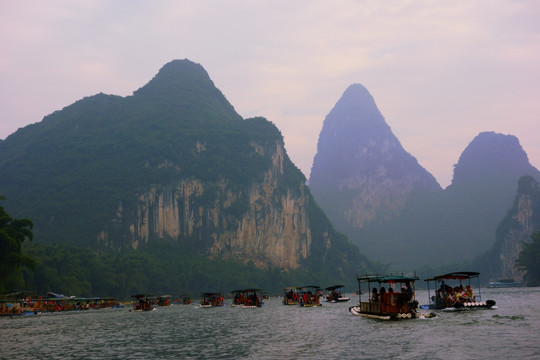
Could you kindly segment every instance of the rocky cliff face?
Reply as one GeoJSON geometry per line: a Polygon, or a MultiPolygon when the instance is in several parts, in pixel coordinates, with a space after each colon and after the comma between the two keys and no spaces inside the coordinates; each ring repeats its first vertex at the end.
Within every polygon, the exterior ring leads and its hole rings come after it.
{"type": "MultiPolygon", "coordinates": [[[[182,179],[163,185],[154,185],[148,190],[138,196],[136,208],[126,209],[120,205],[112,224],[125,224],[116,231],[114,225],[99,234],[98,240],[108,246],[119,246],[114,240],[123,236],[128,245],[134,248],[157,239],[168,239],[181,242],[188,240],[203,246],[210,256],[246,261],[250,260],[260,267],[270,265],[290,269],[297,268],[302,260],[306,259],[310,253],[312,237],[308,211],[310,204],[309,195],[301,183],[296,189],[284,188],[279,184],[284,175],[285,150],[282,143],[277,142],[273,148],[267,149],[257,143],[252,143],[253,149],[263,155],[266,150],[271,151],[272,166],[266,171],[262,182],[252,184],[240,192],[232,188],[227,180],[223,179],[209,182],[198,179],[182,179]],[[211,201],[204,199],[211,196],[211,201]]],[[[330,237],[326,235],[329,249],[331,241],[330,237]]]]}
{"type": "Polygon", "coordinates": [[[515,267],[515,263],[522,249],[522,243],[531,241],[531,234],[536,231],[540,230],[540,186],[536,180],[530,176],[525,176],[519,180],[518,192],[515,198],[513,206],[498,227],[494,252],[496,257],[499,262],[499,268],[495,267],[495,277],[503,279],[513,279],[516,281],[522,281],[524,273],[515,267]]]}

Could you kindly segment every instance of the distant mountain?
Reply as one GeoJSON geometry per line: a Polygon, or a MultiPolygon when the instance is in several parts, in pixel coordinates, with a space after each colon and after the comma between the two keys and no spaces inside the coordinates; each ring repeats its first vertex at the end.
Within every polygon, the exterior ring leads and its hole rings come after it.
{"type": "Polygon", "coordinates": [[[448,189],[451,190],[458,188],[462,191],[466,189],[483,189],[492,184],[497,184],[502,187],[511,187],[517,188],[517,183],[516,174],[528,174],[536,177],[540,176],[540,172],[530,164],[527,155],[521,146],[517,137],[510,135],[505,135],[492,132],[482,132],[468,145],[461,155],[457,165],[455,165],[452,183],[448,189]],[[497,181],[492,181],[492,179],[497,179],[497,181]]]}
{"type": "Polygon", "coordinates": [[[401,255],[397,258],[384,257],[385,261],[411,264],[415,262],[432,266],[469,261],[493,248],[497,227],[511,206],[517,190],[518,181],[521,176],[529,175],[540,180],[539,172],[528,161],[527,156],[514,136],[486,132],[478,134],[464,151],[455,167],[455,174],[451,185],[443,191],[435,196],[415,204],[409,204],[402,213],[381,226],[372,226],[361,230],[361,236],[377,241],[379,245],[393,248],[401,255]]]}
{"type": "Polygon", "coordinates": [[[496,229],[511,207],[518,188],[518,180],[523,176],[529,175],[536,179],[540,179],[540,172],[530,164],[527,155],[521,146],[518,139],[512,135],[506,135],[493,132],[483,132],[476,136],[463,152],[455,166],[452,184],[445,190],[438,208],[442,218],[448,219],[445,231],[447,241],[462,247],[463,252],[453,251],[457,256],[469,258],[471,254],[483,252],[493,246],[496,229]]]}
{"type": "Polygon", "coordinates": [[[35,240],[42,243],[67,243],[102,251],[137,248],[161,241],[180,243],[188,253],[252,263],[259,267],[273,266],[285,269],[323,270],[341,277],[353,274],[367,264],[357,248],[335,230],[313,199],[302,175],[287,156],[279,129],[264,118],[242,119],[214,84],[202,66],[187,60],[175,60],[165,65],[150,82],[127,97],[99,94],[85,98],[46,117],[42,121],[19,130],[0,143],[0,194],[7,196],[6,206],[15,217],[22,216],[33,219],[35,240]]]}
{"type": "Polygon", "coordinates": [[[403,149],[380,114],[367,90],[359,85],[351,85],[325,119],[310,178],[310,187],[314,196],[337,228],[346,234],[367,255],[397,268],[416,268],[423,265],[435,266],[469,260],[493,247],[497,225],[511,206],[519,178],[526,174],[540,180],[540,173],[529,162],[516,137],[489,132],[479,134],[465,150],[456,165],[452,184],[443,191],[431,175],[410,155],[403,149]]]}
{"type": "Polygon", "coordinates": [[[313,195],[337,227],[349,234],[369,223],[385,221],[399,213],[412,198],[440,191],[440,187],[433,176],[421,166],[413,156],[406,152],[385,121],[368,90],[360,84],[352,84],[344,93],[325,119],[319,138],[317,150],[311,171],[309,182],[313,195]]]}

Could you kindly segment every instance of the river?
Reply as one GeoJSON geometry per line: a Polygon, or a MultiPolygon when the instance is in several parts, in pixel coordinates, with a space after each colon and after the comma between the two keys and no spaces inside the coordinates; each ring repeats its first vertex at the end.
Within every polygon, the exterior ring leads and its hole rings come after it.
{"type": "MultiPolygon", "coordinates": [[[[293,359],[516,359],[540,359],[540,288],[513,288],[509,289],[482,289],[482,300],[492,299],[497,302],[497,309],[456,312],[437,312],[436,318],[389,321],[376,320],[354,316],[348,312],[348,307],[358,302],[358,297],[351,297],[351,302],[332,304],[324,302],[322,307],[308,308],[281,305],[279,297],[267,300],[261,309],[244,309],[227,306],[220,308],[200,308],[195,305],[175,305],[148,312],[130,312],[129,308],[44,314],[40,315],[0,318],[0,359],[293,359]]],[[[427,291],[416,291],[416,298],[422,305],[427,303],[427,291]]]]}

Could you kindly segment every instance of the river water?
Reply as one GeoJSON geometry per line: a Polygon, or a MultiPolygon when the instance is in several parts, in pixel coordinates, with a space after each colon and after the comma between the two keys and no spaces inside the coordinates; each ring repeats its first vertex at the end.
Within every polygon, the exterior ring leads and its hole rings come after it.
{"type": "MultiPolygon", "coordinates": [[[[322,307],[308,308],[281,305],[279,297],[267,300],[261,309],[244,309],[227,306],[220,308],[200,308],[195,305],[176,305],[147,312],[130,312],[129,308],[60,313],[0,318],[0,359],[293,359],[524,359],[540,359],[540,288],[514,288],[510,289],[482,289],[482,300],[492,299],[497,302],[497,309],[460,312],[438,312],[436,318],[389,321],[384,321],[354,316],[348,312],[348,307],[357,304],[358,297],[351,297],[351,302],[332,304],[324,302],[322,307]]],[[[422,304],[427,304],[427,291],[416,291],[416,299],[422,304]]]]}

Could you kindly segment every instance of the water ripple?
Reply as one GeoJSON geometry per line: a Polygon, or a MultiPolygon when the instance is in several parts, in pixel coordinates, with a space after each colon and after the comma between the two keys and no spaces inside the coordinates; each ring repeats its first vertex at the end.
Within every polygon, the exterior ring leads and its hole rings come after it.
{"type": "MultiPolygon", "coordinates": [[[[271,299],[260,309],[244,309],[229,307],[204,309],[193,306],[177,305],[150,312],[130,312],[126,309],[119,309],[48,314],[0,319],[0,358],[17,359],[238,359],[297,359],[301,358],[320,359],[414,359],[499,358],[539,358],[540,346],[536,338],[540,330],[540,289],[491,289],[484,292],[484,297],[496,300],[499,309],[448,313],[441,312],[437,318],[390,322],[356,317],[347,312],[351,303],[333,304],[323,303],[323,307],[307,308],[281,305],[279,298],[271,299]]],[[[417,297],[420,301],[428,296],[417,290],[417,297]]]]}

